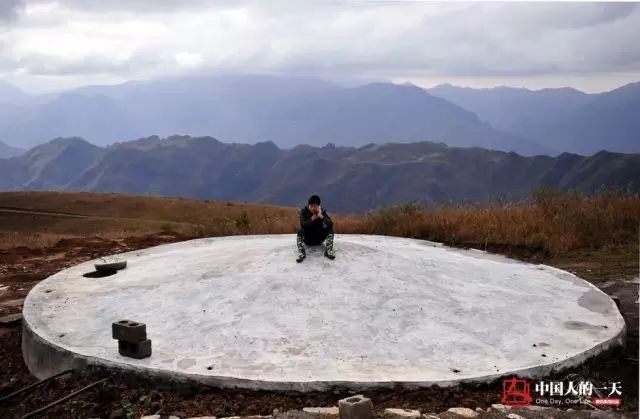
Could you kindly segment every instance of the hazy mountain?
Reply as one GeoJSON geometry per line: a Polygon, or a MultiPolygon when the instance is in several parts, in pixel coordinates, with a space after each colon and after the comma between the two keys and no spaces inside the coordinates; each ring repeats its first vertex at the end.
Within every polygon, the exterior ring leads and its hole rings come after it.
{"type": "Polygon", "coordinates": [[[424,142],[401,144],[371,144],[360,147],[337,147],[330,144],[323,147],[303,145],[281,150],[272,141],[255,144],[226,144],[209,137],[174,136],[163,140],[154,136],[105,148],[94,146],[80,139],[59,139],[37,147],[20,157],[0,160],[0,189],[23,189],[40,190],[56,188],[89,191],[168,195],[212,199],[223,199],[291,205],[297,205],[313,192],[320,193],[330,209],[341,211],[360,211],[389,204],[413,201],[480,201],[497,197],[526,198],[533,188],[540,186],[591,191],[604,187],[627,187],[635,191],[640,191],[640,155],[603,152],[587,157],[566,153],[556,157],[541,156],[524,157],[512,152],[508,153],[477,148],[454,148],[440,143],[424,142]]]}
{"type": "Polygon", "coordinates": [[[597,94],[587,94],[570,88],[556,89],[546,89],[535,91],[505,87],[486,89],[461,88],[449,85],[442,85],[428,90],[430,94],[441,97],[477,114],[480,118],[498,129],[529,139],[545,147],[562,151],[567,150],[584,154],[591,154],[600,150],[606,150],[631,153],[640,152],[640,83],[632,83],[609,92],[597,94]]]}
{"type": "Polygon", "coordinates": [[[476,115],[414,86],[378,83],[352,88],[343,87],[313,78],[244,75],[236,76],[196,77],[125,83],[121,85],[87,87],[57,96],[55,100],[37,107],[9,125],[0,126],[0,137],[14,145],[33,146],[56,136],[80,136],[102,145],[155,133],[162,136],[178,133],[193,135],[215,133],[216,137],[240,143],[252,143],[270,140],[282,147],[289,147],[299,144],[320,145],[330,141],[342,145],[357,146],[372,142],[406,142],[426,140],[444,142],[453,146],[478,146],[491,149],[514,150],[527,155],[544,153],[549,150],[530,141],[497,130],[478,119],[476,115]]]}
{"type": "Polygon", "coordinates": [[[11,146],[8,145],[0,141],[0,159],[4,158],[8,158],[18,156],[24,153],[25,151],[21,149],[11,146]]]}
{"type": "Polygon", "coordinates": [[[32,100],[31,96],[25,93],[19,89],[12,85],[4,81],[0,80],[0,103],[5,104],[12,104],[16,105],[25,104],[32,100]]]}
{"type": "Polygon", "coordinates": [[[60,189],[66,188],[70,182],[80,176],[82,172],[95,163],[108,151],[79,138],[59,138],[34,148],[20,156],[8,159],[0,160],[0,189],[14,189],[18,184],[19,188],[35,190],[60,189]]]}

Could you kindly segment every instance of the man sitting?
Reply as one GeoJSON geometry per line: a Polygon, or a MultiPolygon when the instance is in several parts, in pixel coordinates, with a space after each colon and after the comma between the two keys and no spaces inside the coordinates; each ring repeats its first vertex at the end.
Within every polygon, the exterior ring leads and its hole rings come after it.
{"type": "Polygon", "coordinates": [[[297,234],[297,238],[298,258],[295,260],[299,263],[303,261],[306,256],[305,249],[305,245],[319,245],[326,240],[325,245],[325,251],[324,255],[328,258],[333,260],[335,257],[333,246],[334,237],[333,228],[333,222],[325,210],[322,209],[320,205],[321,201],[319,195],[312,195],[308,201],[308,205],[302,208],[300,212],[300,221],[301,227],[297,234]]]}

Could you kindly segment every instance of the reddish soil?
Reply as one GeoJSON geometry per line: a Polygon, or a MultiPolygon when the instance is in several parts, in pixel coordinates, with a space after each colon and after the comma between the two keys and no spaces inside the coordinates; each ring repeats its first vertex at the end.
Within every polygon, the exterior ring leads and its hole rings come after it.
{"type": "MultiPolygon", "coordinates": [[[[180,388],[158,389],[155,383],[133,382],[126,377],[110,375],[106,372],[95,371],[84,375],[57,379],[0,404],[0,418],[20,417],[26,413],[43,406],[103,377],[109,377],[108,381],[51,409],[41,417],[60,418],[99,417],[103,418],[138,417],[143,414],[164,413],[183,417],[205,415],[226,416],[256,414],[269,414],[275,409],[285,410],[310,406],[331,406],[350,393],[343,391],[301,394],[203,388],[180,388]]],[[[0,251],[0,317],[21,311],[23,300],[31,288],[41,280],[64,268],[98,257],[186,239],[187,237],[175,234],[134,237],[118,240],[108,240],[97,237],[61,240],[52,247],[44,249],[32,249],[21,247],[0,251]]],[[[623,398],[622,411],[638,411],[638,282],[613,281],[605,282],[594,280],[606,293],[620,297],[621,311],[627,322],[628,336],[626,348],[621,348],[593,359],[585,365],[546,379],[569,380],[588,379],[596,384],[617,381],[622,382],[623,398]]],[[[419,409],[423,412],[439,412],[453,406],[480,407],[486,408],[492,403],[500,403],[501,382],[491,384],[444,389],[434,388],[411,391],[401,389],[367,392],[377,410],[392,407],[419,409]]],[[[19,324],[9,327],[0,327],[0,397],[36,381],[29,373],[22,359],[20,345],[21,334],[19,324]]],[[[576,262],[576,270],[593,268],[592,264],[576,262]]]]}

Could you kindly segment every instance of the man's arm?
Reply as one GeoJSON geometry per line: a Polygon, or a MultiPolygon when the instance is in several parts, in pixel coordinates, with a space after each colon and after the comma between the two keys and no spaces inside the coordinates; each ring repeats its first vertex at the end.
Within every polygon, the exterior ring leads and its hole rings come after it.
{"type": "Polygon", "coordinates": [[[300,212],[300,224],[302,229],[311,227],[312,224],[314,220],[313,218],[309,219],[305,218],[305,212],[306,211],[302,210],[300,212]]]}

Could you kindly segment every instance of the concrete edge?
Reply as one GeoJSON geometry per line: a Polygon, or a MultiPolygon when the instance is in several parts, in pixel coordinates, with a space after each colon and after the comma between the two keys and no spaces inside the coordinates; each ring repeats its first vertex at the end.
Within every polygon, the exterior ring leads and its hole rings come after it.
{"type": "Polygon", "coordinates": [[[40,380],[57,373],[70,369],[80,372],[95,367],[140,377],[145,380],[158,380],[186,386],[196,386],[201,385],[224,388],[236,388],[254,390],[311,392],[336,389],[361,390],[368,390],[400,387],[409,390],[430,387],[450,387],[466,384],[485,384],[490,383],[502,377],[515,376],[532,379],[539,378],[577,366],[589,359],[618,346],[624,345],[626,334],[626,323],[616,336],[572,357],[556,362],[519,370],[483,376],[444,381],[378,382],[334,381],[284,382],[263,381],[240,378],[183,373],[110,361],[69,351],[44,339],[33,330],[25,318],[22,331],[22,349],[24,360],[31,374],[40,380]]]}

